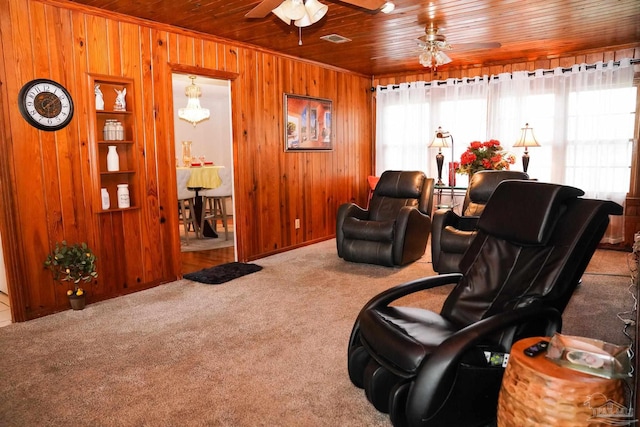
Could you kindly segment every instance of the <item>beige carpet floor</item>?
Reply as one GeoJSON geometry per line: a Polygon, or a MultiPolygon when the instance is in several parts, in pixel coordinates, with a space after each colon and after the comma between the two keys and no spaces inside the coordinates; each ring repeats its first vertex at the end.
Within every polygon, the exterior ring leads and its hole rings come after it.
{"type": "MultiPolygon", "coordinates": [[[[387,416],[376,411],[367,401],[362,391],[351,385],[346,370],[346,346],[355,315],[370,297],[389,287],[433,273],[428,256],[402,269],[344,262],[336,256],[335,240],[331,240],[255,261],[263,270],[220,285],[208,285],[182,280],[123,297],[88,305],[84,311],[67,311],[28,322],[0,328],[0,426],[364,426],[390,426],[387,416]]],[[[598,254],[592,273],[586,275],[575,299],[565,313],[565,333],[590,333],[593,338],[621,340],[612,333],[621,330],[622,323],[615,315],[631,306],[624,253],[598,254]],[[597,319],[587,315],[600,309],[597,319]]],[[[403,302],[439,310],[448,288],[422,292],[403,302]]]]}

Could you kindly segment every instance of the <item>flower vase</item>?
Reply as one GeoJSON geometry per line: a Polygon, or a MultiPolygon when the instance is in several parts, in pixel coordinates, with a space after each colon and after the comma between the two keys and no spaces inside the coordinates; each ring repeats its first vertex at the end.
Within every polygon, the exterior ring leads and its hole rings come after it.
{"type": "Polygon", "coordinates": [[[183,166],[188,168],[191,164],[191,147],[192,141],[182,141],[182,158],[183,166]]]}
{"type": "Polygon", "coordinates": [[[78,296],[78,295],[73,294],[68,296],[71,307],[74,310],[83,310],[85,307],[86,300],[84,294],[78,296]]]}

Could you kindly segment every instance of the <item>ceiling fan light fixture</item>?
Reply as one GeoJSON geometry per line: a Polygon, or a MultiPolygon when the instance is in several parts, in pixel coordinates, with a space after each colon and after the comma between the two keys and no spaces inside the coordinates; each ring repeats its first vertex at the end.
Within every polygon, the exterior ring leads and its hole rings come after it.
{"type": "Polygon", "coordinates": [[[425,67],[434,68],[452,62],[452,59],[445,54],[443,50],[449,50],[453,48],[451,46],[446,40],[445,36],[438,33],[438,29],[432,23],[425,29],[425,35],[418,38],[418,43],[423,49],[419,57],[419,63],[425,67]]]}
{"type": "Polygon", "coordinates": [[[430,51],[426,50],[425,50],[420,54],[419,59],[420,64],[424,66],[425,67],[431,67],[433,63],[432,55],[430,51]]]}
{"type": "Polygon", "coordinates": [[[395,4],[391,1],[387,1],[382,7],[380,10],[383,13],[387,14],[392,12],[395,8],[395,4]]]}
{"type": "Polygon", "coordinates": [[[451,58],[446,55],[443,51],[437,50],[434,56],[435,57],[436,65],[438,66],[446,64],[452,62],[451,58]]]}
{"type": "Polygon", "coordinates": [[[293,21],[302,19],[305,15],[306,11],[304,4],[302,0],[286,0],[278,7],[281,7],[286,17],[293,21]]]}
{"type": "Polygon", "coordinates": [[[276,8],[272,10],[275,15],[288,25],[289,25],[293,22],[297,27],[307,27],[317,22],[325,16],[328,10],[328,6],[321,3],[317,0],[307,0],[305,4],[302,0],[285,0],[276,8]]]}
{"type": "Polygon", "coordinates": [[[290,25],[291,23],[291,19],[287,16],[285,12],[285,8],[283,6],[284,2],[281,4],[276,8],[272,10],[273,15],[274,14],[284,22],[286,23],[284,24],[290,25]]]}
{"type": "Polygon", "coordinates": [[[305,4],[305,8],[308,15],[312,24],[316,23],[325,16],[328,10],[328,6],[321,3],[317,0],[307,0],[305,4]]]}

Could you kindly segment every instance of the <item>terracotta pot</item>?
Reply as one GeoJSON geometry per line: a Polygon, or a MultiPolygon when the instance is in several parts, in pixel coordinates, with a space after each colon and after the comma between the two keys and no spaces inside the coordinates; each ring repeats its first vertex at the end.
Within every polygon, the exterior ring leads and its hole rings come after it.
{"type": "Polygon", "coordinates": [[[71,295],[68,297],[72,309],[75,310],[83,310],[85,307],[85,296],[84,294],[79,296],[75,295],[71,295]]]}

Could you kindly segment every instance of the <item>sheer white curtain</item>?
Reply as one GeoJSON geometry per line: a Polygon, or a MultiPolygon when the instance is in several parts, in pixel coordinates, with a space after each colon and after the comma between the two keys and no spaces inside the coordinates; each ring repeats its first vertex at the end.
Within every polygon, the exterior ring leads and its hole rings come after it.
{"type": "MultiPolygon", "coordinates": [[[[623,204],[629,187],[635,107],[635,90],[633,86],[633,70],[628,59],[620,62],[618,67],[613,62],[590,65],[576,65],[569,70],[559,68],[547,71],[537,70],[533,75],[523,72],[501,75],[490,81],[490,99],[491,111],[488,117],[490,132],[505,141],[516,141],[521,127],[527,123],[533,128],[537,139],[541,146],[529,149],[531,160],[528,172],[532,177],[542,181],[562,183],[584,189],[586,197],[610,200],[623,204]]],[[[612,225],[607,232],[604,241],[610,243],[620,243],[623,239],[622,217],[611,217],[612,225]]]]}
{"type": "MultiPolygon", "coordinates": [[[[457,160],[470,142],[476,140],[498,139],[505,149],[515,154],[518,160],[512,169],[522,170],[521,155],[525,149],[512,147],[526,123],[532,126],[540,147],[529,148],[530,160],[528,172],[531,177],[541,181],[562,183],[583,189],[588,197],[613,200],[623,205],[629,186],[636,93],[633,83],[633,69],[629,59],[615,63],[580,64],[569,69],[537,70],[533,73],[519,72],[472,79],[452,79],[427,83],[422,82],[377,88],[376,174],[388,169],[423,170],[428,176],[437,177],[435,157],[437,150],[427,148],[438,126],[452,133],[455,143],[454,152],[444,149],[445,161],[443,177],[447,176],[447,162],[457,160]]],[[[604,240],[614,244],[623,240],[622,217],[614,217],[604,240]]],[[[458,175],[458,183],[464,185],[465,176],[458,175]]]]}
{"type": "Polygon", "coordinates": [[[469,142],[485,138],[486,126],[488,88],[485,76],[472,79],[436,81],[430,83],[418,82],[409,84],[391,85],[377,88],[376,133],[376,175],[381,174],[385,170],[395,169],[424,171],[428,177],[437,177],[437,168],[435,159],[437,148],[428,148],[438,127],[450,132],[455,140],[453,146],[442,150],[445,157],[445,165],[443,169],[443,177],[446,182],[449,161],[458,161],[469,142]]]}
{"type": "Polygon", "coordinates": [[[426,167],[428,139],[431,134],[428,121],[430,105],[428,101],[428,92],[423,81],[410,84],[405,83],[398,86],[377,87],[376,120],[376,175],[380,175],[384,170],[413,170],[426,171],[426,167]]]}

